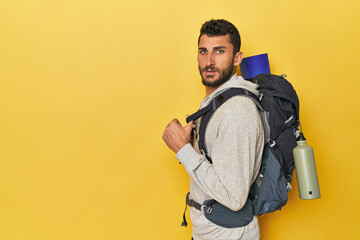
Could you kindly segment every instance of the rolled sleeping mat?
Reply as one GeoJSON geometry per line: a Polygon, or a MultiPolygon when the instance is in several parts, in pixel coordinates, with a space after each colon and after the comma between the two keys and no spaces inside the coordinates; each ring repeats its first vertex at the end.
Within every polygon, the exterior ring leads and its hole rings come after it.
{"type": "Polygon", "coordinates": [[[259,74],[266,73],[270,74],[270,68],[269,64],[268,55],[267,53],[263,54],[248,57],[244,58],[240,64],[241,75],[242,75],[244,79],[250,79],[259,74]]]}

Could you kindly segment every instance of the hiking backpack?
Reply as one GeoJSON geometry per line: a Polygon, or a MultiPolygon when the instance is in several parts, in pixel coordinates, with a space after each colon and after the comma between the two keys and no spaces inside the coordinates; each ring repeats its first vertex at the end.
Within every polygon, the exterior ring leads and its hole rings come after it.
{"type": "Polygon", "coordinates": [[[252,220],[248,213],[252,211],[252,215],[260,215],[278,210],[280,210],[288,201],[287,192],[291,190],[291,184],[294,167],[294,160],[292,150],[297,145],[296,141],[299,136],[298,125],[299,127],[299,101],[296,92],[290,83],[285,79],[285,75],[280,76],[269,74],[260,74],[248,80],[258,84],[258,89],[260,93],[260,97],[245,89],[241,88],[231,88],[221,93],[211,101],[209,105],[198,111],[187,118],[187,123],[202,117],[199,129],[199,149],[212,164],[212,162],[207,152],[205,141],[205,133],[207,125],[215,111],[224,103],[232,97],[242,95],[248,97],[254,101],[258,108],[262,117],[266,140],[264,147],[261,165],[259,172],[255,181],[251,186],[248,200],[252,204],[244,204],[247,210],[241,209],[240,211],[247,212],[248,217],[243,213],[239,213],[239,218],[247,218],[248,220],[242,223],[233,223],[238,220],[225,217],[227,215],[235,216],[235,212],[227,208],[214,200],[208,200],[201,204],[197,203],[187,197],[187,205],[203,210],[206,217],[213,222],[221,226],[229,228],[243,226],[252,220]],[[218,224],[219,214],[212,211],[215,205],[223,219],[218,224]]]}

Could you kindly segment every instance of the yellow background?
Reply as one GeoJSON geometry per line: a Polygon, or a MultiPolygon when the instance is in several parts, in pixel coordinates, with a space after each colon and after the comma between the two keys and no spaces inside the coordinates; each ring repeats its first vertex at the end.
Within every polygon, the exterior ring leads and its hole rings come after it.
{"type": "Polygon", "coordinates": [[[295,179],[288,203],[281,212],[266,215],[260,219],[262,239],[360,239],[359,217],[360,189],[359,169],[360,65],[360,1],[311,0],[295,1],[240,0],[236,1],[181,1],[147,0],[129,1],[99,0],[0,0],[0,240],[41,240],[190,239],[192,228],[180,228],[189,179],[185,171],[162,141],[161,137],[166,124],[175,116],[184,123],[185,115],[196,111],[205,93],[197,69],[197,38],[202,23],[211,18],[226,18],[237,26],[242,36],[242,50],[246,56],[268,52],[273,74],[286,73],[301,99],[300,116],[307,141],[314,149],[322,199],[307,201],[299,199],[295,179]]]}

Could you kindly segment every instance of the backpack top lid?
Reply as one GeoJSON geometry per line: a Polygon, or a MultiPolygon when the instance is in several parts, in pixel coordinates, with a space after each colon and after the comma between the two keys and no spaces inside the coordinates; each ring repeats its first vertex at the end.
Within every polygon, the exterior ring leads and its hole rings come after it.
{"type": "Polygon", "coordinates": [[[283,77],[286,75],[279,76],[271,74],[258,74],[260,75],[256,75],[252,81],[253,82],[259,85],[258,90],[262,93],[266,95],[268,95],[272,97],[277,97],[287,101],[291,102],[293,106],[292,106],[295,110],[294,114],[295,114],[296,119],[299,119],[299,100],[295,90],[291,84],[283,77]]]}

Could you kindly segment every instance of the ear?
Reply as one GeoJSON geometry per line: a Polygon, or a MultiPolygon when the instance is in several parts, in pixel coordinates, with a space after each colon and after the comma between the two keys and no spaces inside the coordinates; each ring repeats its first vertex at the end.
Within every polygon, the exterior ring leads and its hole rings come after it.
{"type": "Polygon", "coordinates": [[[237,52],[235,55],[234,60],[234,64],[233,62],[234,66],[238,66],[242,61],[243,57],[243,53],[241,52],[237,52]]]}

